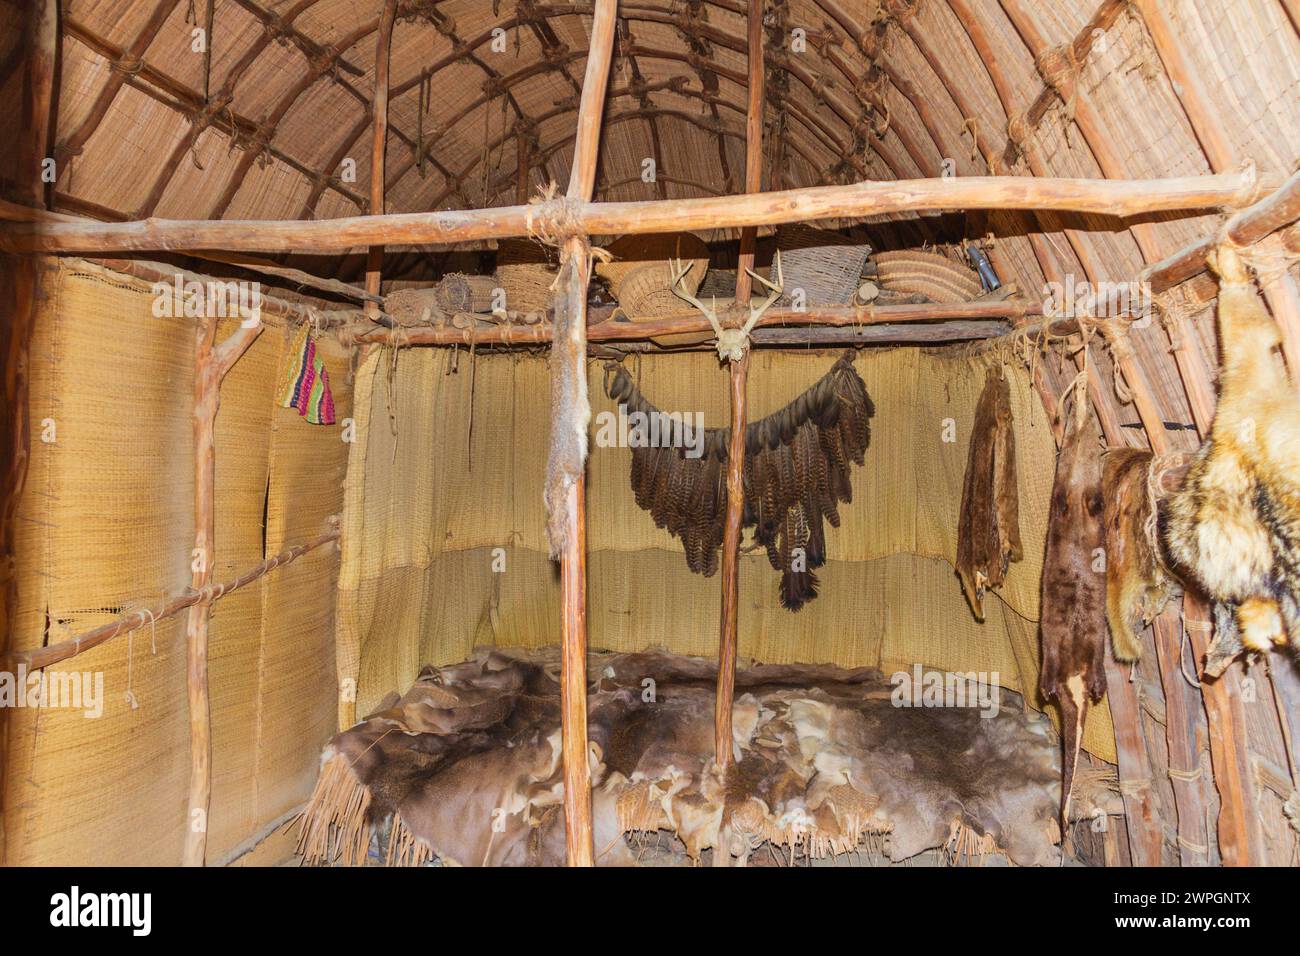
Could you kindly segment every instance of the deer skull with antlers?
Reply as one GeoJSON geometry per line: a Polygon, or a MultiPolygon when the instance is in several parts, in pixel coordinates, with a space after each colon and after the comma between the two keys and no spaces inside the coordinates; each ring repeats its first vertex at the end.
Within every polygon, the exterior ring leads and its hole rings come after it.
{"type": "MultiPolygon", "coordinates": [[[[729,324],[725,328],[719,318],[716,297],[708,307],[693,295],[685,291],[682,281],[695,263],[685,264],[679,259],[670,263],[672,278],[672,290],[675,295],[699,309],[708,320],[715,334],[717,350],[720,358],[733,362],[740,361],[748,350],[750,342],[750,333],[761,317],[783,294],[783,275],[778,251],[774,258],[775,284],[746,268],[749,275],[769,290],[769,294],[759,305],[748,305],[748,318],[741,324],[729,324]]],[[[738,302],[734,302],[728,311],[738,313],[744,307],[738,302]]]]}

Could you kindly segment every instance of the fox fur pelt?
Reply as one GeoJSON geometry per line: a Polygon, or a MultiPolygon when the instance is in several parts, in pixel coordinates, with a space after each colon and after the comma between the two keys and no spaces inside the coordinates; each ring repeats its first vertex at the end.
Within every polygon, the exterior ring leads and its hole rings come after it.
{"type": "MultiPolygon", "coordinates": [[[[765,548],[772,568],[781,572],[780,599],[785,609],[798,610],[818,593],[815,570],[827,560],[823,519],[839,527],[838,503],[851,501],[850,463],[862,465],[869,440],[869,420],[875,411],[864,384],[852,365],[854,353],[846,352],[823,378],[782,409],[746,427],[745,442],[743,525],[753,527],[755,542],[765,548]]],[[[706,428],[699,458],[664,440],[632,448],[631,483],[637,505],[650,512],[656,524],[683,542],[689,570],[709,576],[717,570],[727,507],[726,470],[729,428],[706,428]]],[[[671,419],[645,399],[625,369],[614,365],[605,391],[628,412],[671,419]]]]}
{"type": "Polygon", "coordinates": [[[1058,702],[1062,720],[1062,789],[1060,810],[1062,833],[1067,831],[1069,800],[1083,724],[1089,705],[1097,702],[1106,690],[1104,662],[1106,627],[1105,577],[1095,562],[1104,545],[1102,473],[1099,442],[1083,415],[1076,414],[1073,426],[1065,438],[1058,459],[1051,499],[1042,579],[1041,610],[1042,667],[1039,687],[1044,698],[1058,702]]]}
{"type": "Polygon", "coordinates": [[[1105,506],[1105,534],[1107,561],[1107,617],[1114,656],[1119,661],[1136,661],[1142,656],[1138,625],[1147,626],[1179,590],[1175,582],[1167,575],[1147,528],[1152,506],[1147,483],[1154,455],[1148,450],[1115,447],[1103,455],[1103,485],[1105,506]]]}
{"type": "Polygon", "coordinates": [[[1015,440],[1008,379],[999,367],[990,367],[976,410],[967,463],[958,529],[956,568],[968,600],[977,619],[984,620],[983,598],[987,589],[997,587],[1003,583],[1009,562],[1023,558],[1018,516],[1018,492],[1015,459],[1015,440]]]}
{"type": "Polygon", "coordinates": [[[1221,247],[1213,264],[1221,277],[1218,307],[1222,361],[1219,402],[1210,435],[1195,455],[1184,484],[1162,507],[1163,540],[1178,570],[1215,602],[1216,637],[1208,656],[1206,673],[1219,674],[1244,647],[1262,653],[1275,644],[1300,641],[1300,412],[1300,399],[1277,351],[1281,333],[1260,302],[1235,251],[1221,247]]]}

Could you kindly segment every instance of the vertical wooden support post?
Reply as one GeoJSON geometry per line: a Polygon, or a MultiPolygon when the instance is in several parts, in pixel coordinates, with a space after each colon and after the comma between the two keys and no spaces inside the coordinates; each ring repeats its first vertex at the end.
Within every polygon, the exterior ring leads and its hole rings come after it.
{"type": "Polygon", "coordinates": [[[1178,815],[1179,859],[1182,866],[1208,866],[1212,859],[1208,816],[1207,781],[1202,779],[1203,771],[1196,734],[1201,708],[1199,697],[1183,675],[1183,636],[1179,609],[1175,604],[1154,619],[1153,630],[1165,700],[1166,736],[1169,754],[1169,773],[1178,815]]]}
{"type": "MultiPolygon", "coordinates": [[[[219,320],[208,316],[199,327],[196,336],[193,415],[195,536],[191,562],[191,588],[199,591],[211,582],[214,559],[215,501],[215,426],[222,378],[262,331],[260,322],[242,326],[218,347],[214,345],[219,320]]],[[[183,860],[185,866],[203,866],[205,861],[211,788],[211,729],[208,678],[208,640],[210,601],[204,600],[188,608],[186,631],[187,649],[187,692],[190,735],[191,769],[183,860]]]]}
{"type": "MultiPolygon", "coordinates": [[[[370,213],[377,216],[385,212],[385,162],[388,125],[388,112],[391,39],[397,10],[397,0],[386,0],[378,26],[375,68],[375,84],[372,109],[373,128],[371,154],[370,213]]],[[[372,295],[380,295],[384,246],[371,246],[368,250],[365,290],[372,295]]],[[[374,317],[379,311],[378,303],[368,300],[365,304],[366,315],[374,317]]]]}
{"type": "MultiPolygon", "coordinates": [[[[741,360],[729,362],[731,417],[727,478],[727,511],[725,520],[722,558],[719,663],[715,707],[715,761],[724,771],[732,761],[732,727],[735,674],[738,642],[739,560],[743,511],[743,468],[747,419],[747,385],[749,354],[747,350],[741,360]]],[[[747,40],[748,46],[748,79],[745,193],[761,192],[764,79],[762,0],[748,0],[747,40]]],[[[747,270],[753,268],[757,234],[755,228],[744,228],[741,235],[735,298],[736,303],[746,302],[752,293],[752,280],[747,270]]]]}
{"type": "MultiPolygon", "coordinates": [[[[0,361],[4,362],[5,375],[0,376],[0,446],[6,454],[0,484],[0,654],[12,646],[18,594],[15,569],[17,560],[16,529],[18,503],[25,484],[30,451],[29,414],[29,348],[39,306],[41,259],[34,256],[0,256],[0,310],[6,317],[0,324],[0,361]]],[[[48,149],[58,47],[58,0],[36,0],[28,5],[23,54],[26,60],[15,196],[39,208],[45,208],[45,191],[40,172],[48,149]]],[[[0,708],[0,781],[7,765],[9,708],[0,708]]],[[[10,854],[4,831],[4,788],[0,786],[0,861],[7,862],[10,854]]]]}
{"type": "MultiPolygon", "coordinates": [[[[552,553],[561,560],[562,607],[561,711],[566,857],[569,866],[592,866],[594,861],[587,723],[585,501],[584,470],[590,409],[587,394],[586,359],[586,311],[590,269],[590,244],[585,234],[564,237],[554,310],[554,335],[551,352],[552,400],[552,431],[547,490],[552,553]]],[[[590,201],[595,184],[602,117],[612,56],[617,0],[596,0],[580,105],[573,162],[566,198],[572,201],[590,201]]]]}
{"type": "Polygon", "coordinates": [[[520,205],[527,204],[529,189],[530,155],[531,151],[529,135],[521,128],[516,133],[517,156],[516,203],[520,205]]]}

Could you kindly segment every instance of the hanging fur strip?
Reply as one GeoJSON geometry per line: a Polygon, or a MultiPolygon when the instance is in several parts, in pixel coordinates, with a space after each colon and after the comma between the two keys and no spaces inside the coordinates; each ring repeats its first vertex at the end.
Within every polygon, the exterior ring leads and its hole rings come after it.
{"type": "Polygon", "coordinates": [[[1107,616],[1114,656],[1119,661],[1135,661],[1141,657],[1140,628],[1148,625],[1180,589],[1165,571],[1152,534],[1148,529],[1152,513],[1152,498],[1149,484],[1153,455],[1148,449],[1114,448],[1103,455],[1103,479],[1107,568],[1107,616]]]}
{"type": "Polygon", "coordinates": [[[1008,379],[1000,367],[989,367],[985,386],[977,404],[966,469],[958,530],[956,568],[976,619],[984,621],[983,599],[987,590],[1003,584],[1009,562],[1022,560],[1023,555],[1018,520],[1018,490],[1015,461],[1015,440],[1008,379]]]}
{"type": "Polygon", "coordinates": [[[568,494],[583,476],[588,450],[587,430],[591,415],[587,391],[585,311],[576,296],[585,295],[590,275],[590,260],[570,253],[562,264],[555,287],[565,293],[556,296],[553,343],[550,352],[551,394],[551,440],[547,464],[544,498],[547,514],[547,532],[551,558],[558,560],[567,544],[570,518],[568,494]]]}
{"type": "MultiPolygon", "coordinates": [[[[824,377],[782,409],[746,427],[744,525],[753,527],[755,543],[764,547],[773,569],[781,572],[780,596],[783,607],[796,611],[817,594],[818,582],[813,570],[824,565],[827,553],[823,519],[838,528],[838,503],[851,501],[850,463],[863,465],[874,408],[863,382],[852,366],[853,353],[847,351],[824,377]]],[[[609,396],[621,405],[633,425],[631,483],[637,505],[651,512],[654,522],[682,541],[690,570],[709,576],[717,570],[727,507],[726,470],[729,428],[710,428],[695,443],[701,454],[692,458],[690,442],[673,442],[671,422],[681,423],[680,415],[661,412],[643,397],[625,368],[611,366],[614,373],[605,386],[609,396]]]]}
{"type": "MultiPolygon", "coordinates": [[[[1104,545],[1102,473],[1099,443],[1082,412],[1078,412],[1060,451],[1052,492],[1042,578],[1041,613],[1042,665],[1039,688],[1046,699],[1057,701],[1062,716],[1062,771],[1061,818],[1062,834],[1066,833],[1070,794],[1087,708],[1101,698],[1106,688],[1104,664],[1106,624],[1105,578],[1095,563],[1104,545]]],[[[1075,393],[1079,409],[1086,410],[1082,387],[1075,393]]]]}
{"type": "Polygon", "coordinates": [[[1163,539],[1177,569],[1215,601],[1216,636],[1206,663],[1206,673],[1217,676],[1244,648],[1265,653],[1273,644],[1300,643],[1300,399],[1278,352],[1279,330],[1260,302],[1235,250],[1220,248],[1214,264],[1221,277],[1218,307],[1222,356],[1219,400],[1211,433],[1196,454],[1182,488],[1168,499],[1161,513],[1163,539]]]}

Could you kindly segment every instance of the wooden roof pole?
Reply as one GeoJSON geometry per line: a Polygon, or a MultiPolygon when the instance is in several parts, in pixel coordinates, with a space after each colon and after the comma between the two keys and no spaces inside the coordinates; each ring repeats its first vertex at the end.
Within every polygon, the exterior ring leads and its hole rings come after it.
{"type": "Polygon", "coordinates": [[[87,252],[204,248],[238,251],[283,251],[342,252],[361,245],[384,244],[394,246],[524,237],[562,210],[568,230],[589,235],[636,234],[728,227],[760,226],[812,220],[857,218],[891,212],[966,209],[1035,209],[1099,213],[1123,218],[1170,210],[1238,208],[1252,202],[1258,190],[1253,171],[1205,176],[1147,180],[1072,179],[1006,176],[873,181],[722,197],[704,197],[674,201],[594,202],[568,200],[536,205],[361,216],[314,220],[147,220],[118,223],[56,223],[35,229],[25,222],[0,226],[0,251],[87,252]]]}
{"type": "MultiPolygon", "coordinates": [[[[587,347],[586,312],[592,255],[587,237],[575,230],[563,238],[560,270],[555,287],[555,337],[551,351],[552,430],[547,492],[552,552],[560,552],[562,605],[561,716],[566,858],[569,866],[594,866],[587,717],[586,633],[585,464],[590,407],[587,394],[586,357],[587,347]],[[556,540],[556,527],[560,528],[561,540],[556,540]]],[[[617,0],[596,0],[579,112],[573,160],[566,198],[572,205],[589,201],[595,186],[604,102],[608,86],[617,13],[617,0]]]]}
{"type": "MultiPolygon", "coordinates": [[[[373,126],[371,150],[370,185],[370,213],[381,215],[385,212],[385,161],[388,130],[388,108],[391,41],[397,7],[397,0],[386,0],[378,31],[375,67],[375,84],[372,112],[373,126]]],[[[371,296],[380,296],[384,249],[382,245],[371,245],[368,251],[365,290],[371,296]]],[[[378,304],[368,300],[365,305],[366,315],[373,316],[379,313],[378,304]]]]}
{"type": "MultiPolygon", "coordinates": [[[[1264,862],[1250,761],[1244,745],[1246,721],[1240,694],[1240,668],[1234,668],[1218,679],[1202,683],[1202,694],[1210,728],[1211,759],[1221,797],[1217,832],[1225,865],[1250,865],[1264,862]]],[[[1168,23],[1150,0],[1138,0],[1137,5],[1178,99],[1212,169],[1229,169],[1237,163],[1237,156],[1217,120],[1199,75],[1189,66],[1168,23]]],[[[1300,295],[1287,271],[1278,269],[1277,275],[1261,276],[1261,288],[1283,335],[1282,350],[1295,379],[1300,382],[1300,295]]],[[[1200,596],[1189,592],[1184,598],[1184,620],[1197,659],[1203,659],[1210,641],[1213,620],[1208,605],[1200,596]]],[[[1202,402],[1191,402],[1201,435],[1208,434],[1214,402],[1209,379],[1197,384],[1202,402]]],[[[1288,202],[1285,188],[1274,194],[1265,209],[1289,211],[1293,220],[1297,211],[1300,173],[1287,180],[1292,195],[1288,202]]],[[[1220,235],[1228,241],[1233,223],[1229,220],[1220,235]]],[[[1185,349],[1174,353],[1181,362],[1185,349]]],[[[1286,714],[1278,713],[1278,720],[1286,722],[1286,714]]]]}
{"type": "MultiPolygon", "coordinates": [[[[1236,154],[1223,132],[1198,72],[1188,64],[1167,21],[1155,7],[1153,0],[1138,0],[1137,5],[1168,74],[1175,94],[1182,106],[1195,135],[1202,145],[1211,169],[1217,171],[1231,168],[1237,164],[1236,154]]],[[[1282,334],[1282,349],[1296,382],[1300,386],[1300,298],[1293,279],[1284,269],[1259,276],[1262,291],[1282,334]]]]}
{"type": "MultiPolygon", "coordinates": [[[[211,583],[214,564],[215,509],[214,504],[215,468],[215,423],[223,378],[263,330],[262,322],[239,328],[219,345],[214,344],[219,320],[210,316],[197,328],[194,370],[194,404],[193,411],[195,536],[191,567],[191,588],[202,593],[211,583]]],[[[186,629],[187,653],[187,689],[191,763],[186,831],[182,861],[184,866],[201,866],[205,864],[211,789],[212,742],[208,679],[208,638],[211,597],[189,606],[186,629]]]]}
{"type": "MultiPolygon", "coordinates": [[[[725,772],[732,762],[732,725],[738,638],[739,565],[744,499],[743,476],[745,433],[747,421],[747,382],[750,352],[746,349],[741,359],[729,361],[730,431],[726,481],[727,499],[722,556],[719,661],[715,706],[715,763],[725,772]]],[[[747,19],[748,83],[747,95],[745,193],[757,193],[762,189],[762,133],[765,75],[763,51],[763,0],[748,0],[747,19]]],[[[748,302],[752,292],[752,280],[749,271],[755,264],[756,229],[750,227],[742,230],[735,291],[735,302],[748,302]]],[[[725,845],[714,849],[718,860],[727,860],[730,852],[725,845]]]]}

